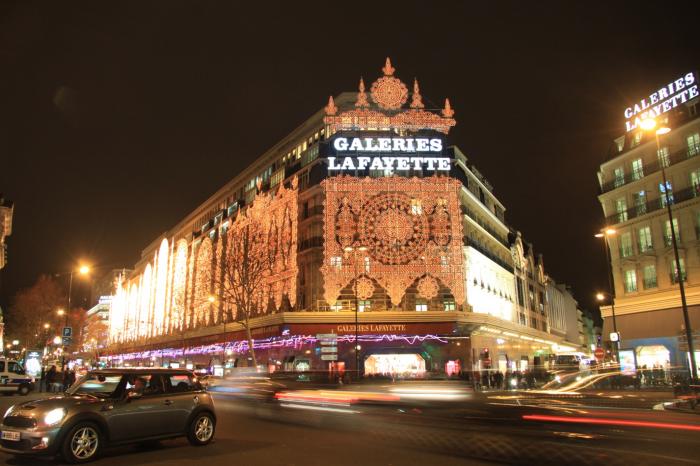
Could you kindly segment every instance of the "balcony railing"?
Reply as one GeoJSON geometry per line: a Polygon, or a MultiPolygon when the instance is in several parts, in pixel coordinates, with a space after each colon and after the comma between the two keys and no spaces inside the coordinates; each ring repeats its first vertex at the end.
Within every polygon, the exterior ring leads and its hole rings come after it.
{"type": "MultiPolygon", "coordinates": [[[[658,198],[617,213],[606,218],[607,225],[613,225],[625,222],[629,220],[640,216],[649,213],[665,208],[665,195],[658,198]]],[[[669,193],[671,205],[675,204],[699,197],[700,197],[700,189],[697,187],[690,187],[682,190],[669,193]]]]}
{"type": "MultiPolygon", "coordinates": [[[[658,159],[650,163],[646,164],[640,169],[625,174],[621,177],[617,176],[602,185],[602,194],[643,178],[644,176],[648,176],[661,170],[661,161],[658,159]]],[[[670,154],[665,158],[668,162],[664,168],[671,166],[693,157],[700,155],[700,146],[691,146],[670,154]]]]}
{"type": "Polygon", "coordinates": [[[465,206],[461,204],[460,209],[463,215],[466,215],[478,224],[491,235],[495,239],[509,249],[510,246],[506,238],[489,225],[481,220],[472,210],[465,206]]]}
{"type": "Polygon", "coordinates": [[[514,270],[512,264],[509,264],[490,252],[486,247],[479,243],[465,236],[463,239],[463,245],[472,247],[487,257],[506,270],[512,273],[514,270]]]}

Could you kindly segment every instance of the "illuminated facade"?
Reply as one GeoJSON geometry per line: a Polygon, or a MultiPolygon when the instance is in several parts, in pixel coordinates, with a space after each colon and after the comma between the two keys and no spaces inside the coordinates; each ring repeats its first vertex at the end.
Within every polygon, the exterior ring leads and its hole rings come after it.
{"type": "Polygon", "coordinates": [[[243,313],[227,295],[226,269],[251,257],[270,258],[259,289],[254,295],[250,326],[257,359],[275,369],[354,369],[354,338],[357,330],[363,365],[368,373],[392,371],[411,376],[427,371],[452,372],[486,369],[515,370],[545,364],[553,352],[568,345],[562,337],[551,334],[547,322],[544,268],[520,234],[505,224],[505,208],[494,195],[491,186],[456,147],[447,147],[446,138],[455,121],[449,99],[439,111],[426,110],[416,79],[410,93],[387,58],[382,75],[367,90],[361,79],[358,92],[341,94],[270,150],[144,251],[132,274],[122,279],[110,316],[110,338],[114,360],[140,363],[154,356],[165,362],[217,365],[230,361],[245,365],[249,343],[242,322],[243,313]],[[261,239],[249,247],[247,256],[235,245],[253,228],[261,239]],[[325,338],[338,343],[332,351],[319,344],[325,338]]]}
{"type": "MultiPolygon", "coordinates": [[[[700,127],[697,74],[688,73],[626,109],[624,113],[626,134],[615,140],[612,154],[600,167],[598,175],[601,191],[599,198],[607,227],[615,229],[615,233],[607,236],[610,253],[614,288],[617,329],[621,336],[620,348],[639,365],[668,367],[688,365],[687,348],[674,253],[672,246],[671,227],[665,202],[666,189],[672,206],[673,227],[677,235],[682,270],[696,352],[700,344],[700,253],[698,246],[700,239],[700,127]],[[639,123],[647,116],[656,118],[658,123],[670,128],[671,132],[658,136],[658,147],[654,131],[644,132],[639,123]],[[663,183],[662,168],[668,184],[663,183]]],[[[600,308],[604,321],[603,337],[608,340],[613,328],[611,306],[600,308]]]]}
{"type": "MultiPolygon", "coordinates": [[[[7,245],[5,240],[7,236],[11,235],[12,231],[12,223],[14,206],[12,202],[5,199],[1,192],[0,195],[0,271],[7,265],[7,245]]],[[[4,348],[4,327],[2,309],[0,309],[0,346],[4,348]]]]}

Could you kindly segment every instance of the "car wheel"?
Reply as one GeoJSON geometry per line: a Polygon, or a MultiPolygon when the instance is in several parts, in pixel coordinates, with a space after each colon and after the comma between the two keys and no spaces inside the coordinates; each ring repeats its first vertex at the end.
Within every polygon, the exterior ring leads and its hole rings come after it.
{"type": "Polygon", "coordinates": [[[30,392],[29,387],[25,385],[21,385],[23,386],[20,386],[18,391],[20,395],[25,396],[30,392]]]}
{"type": "Polygon", "coordinates": [[[208,413],[199,413],[193,420],[190,425],[188,433],[188,439],[191,445],[202,446],[210,443],[214,436],[215,426],[215,422],[213,416],[208,413]]]}
{"type": "Polygon", "coordinates": [[[98,427],[92,423],[86,422],[80,422],[72,427],[64,439],[61,452],[64,460],[70,463],[83,463],[91,461],[97,458],[101,448],[102,440],[102,436],[98,427]]]}

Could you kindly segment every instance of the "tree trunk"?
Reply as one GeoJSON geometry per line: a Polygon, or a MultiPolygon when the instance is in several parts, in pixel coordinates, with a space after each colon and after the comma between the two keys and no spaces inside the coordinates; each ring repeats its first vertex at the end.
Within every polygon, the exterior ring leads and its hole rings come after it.
{"type": "Polygon", "coordinates": [[[250,328],[248,315],[246,312],[245,325],[248,342],[250,355],[252,359],[253,367],[257,368],[257,362],[254,349],[252,336],[250,328]]]}

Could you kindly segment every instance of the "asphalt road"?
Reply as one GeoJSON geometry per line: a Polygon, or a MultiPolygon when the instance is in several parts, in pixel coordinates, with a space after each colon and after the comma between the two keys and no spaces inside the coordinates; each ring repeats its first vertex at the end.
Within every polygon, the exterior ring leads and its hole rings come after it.
{"type": "MultiPolygon", "coordinates": [[[[448,404],[405,406],[375,406],[358,408],[354,413],[321,412],[246,404],[228,395],[215,395],[218,422],[215,442],[205,447],[193,448],[183,439],[163,441],[155,445],[121,447],[109,450],[94,464],[101,465],[264,465],[418,465],[509,464],[593,464],[597,465],[698,464],[697,446],[700,442],[700,432],[549,423],[524,423],[519,420],[523,412],[540,412],[538,407],[501,406],[480,399],[469,405],[448,404]]],[[[627,409],[622,412],[629,418],[653,414],[657,419],[677,422],[685,418],[665,413],[627,409]]],[[[0,464],[59,464],[54,460],[18,459],[0,452],[0,464]]],[[[0,397],[1,413],[11,404],[38,396],[33,394],[28,397],[0,397]]]]}

